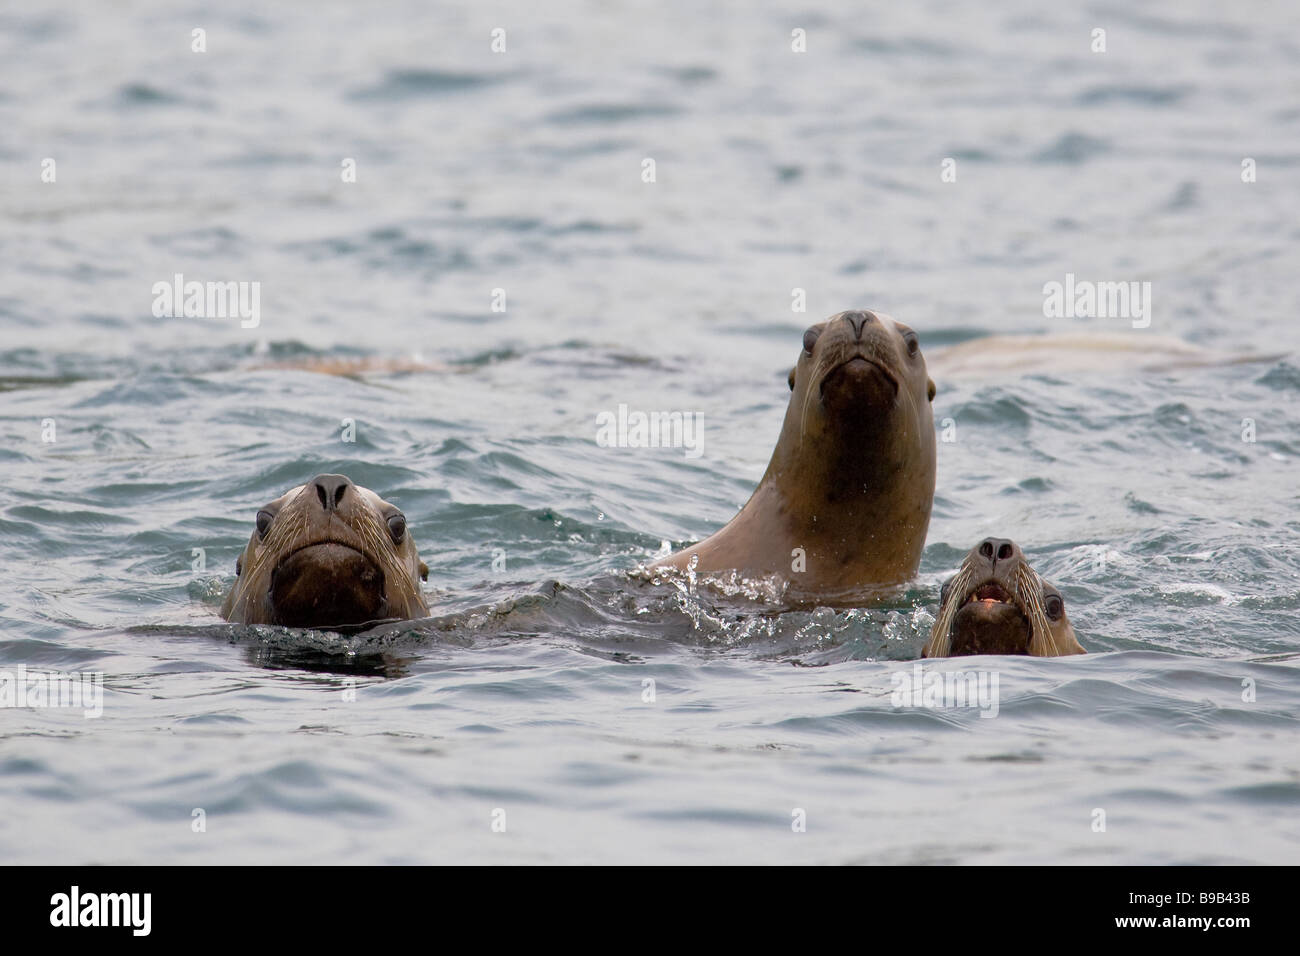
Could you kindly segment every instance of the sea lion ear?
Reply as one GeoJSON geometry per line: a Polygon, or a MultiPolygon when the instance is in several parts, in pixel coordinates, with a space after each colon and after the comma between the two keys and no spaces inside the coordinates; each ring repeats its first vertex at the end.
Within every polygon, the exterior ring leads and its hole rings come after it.
{"type": "Polygon", "coordinates": [[[928,400],[932,402],[936,394],[936,386],[933,379],[928,379],[928,400]]]}
{"type": "Polygon", "coordinates": [[[789,373],[788,378],[788,384],[791,391],[794,389],[796,368],[792,367],[789,373]]]}
{"type": "Polygon", "coordinates": [[[419,573],[421,581],[427,581],[428,577],[428,567],[423,561],[419,561],[419,573]]]}
{"type": "Polygon", "coordinates": [[[241,575],[242,571],[242,553],[236,560],[235,568],[235,572],[237,577],[241,575]]]}

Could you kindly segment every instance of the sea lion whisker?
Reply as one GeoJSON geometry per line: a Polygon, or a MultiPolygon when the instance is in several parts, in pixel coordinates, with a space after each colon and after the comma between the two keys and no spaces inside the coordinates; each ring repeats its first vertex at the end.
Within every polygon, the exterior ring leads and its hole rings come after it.
{"type": "Polygon", "coordinates": [[[1042,641],[1038,615],[1036,609],[1034,587],[1026,571],[1026,567],[1022,564],[1017,568],[1016,577],[1016,589],[1030,626],[1030,636],[1026,650],[1032,656],[1040,656],[1042,641]]]}
{"type": "Polygon", "coordinates": [[[822,378],[830,369],[830,357],[824,354],[818,361],[809,377],[803,398],[803,404],[801,412],[800,431],[800,446],[806,433],[807,418],[811,402],[811,396],[807,393],[811,391],[812,383],[820,382],[822,378]]]}
{"type": "Polygon", "coordinates": [[[941,605],[940,612],[932,626],[930,645],[927,651],[928,656],[936,657],[947,656],[950,650],[950,634],[953,620],[959,607],[964,603],[969,588],[972,572],[968,562],[964,562],[950,583],[948,600],[941,605]]]}
{"type": "Polygon", "coordinates": [[[373,493],[338,475],[321,475],[266,506],[274,517],[264,534],[253,532],[241,558],[241,570],[222,609],[222,616],[235,623],[267,623],[301,627],[361,627],[380,618],[424,616],[429,611],[418,581],[419,554],[409,534],[394,540],[386,517],[394,509],[373,493]]]}
{"type": "Polygon", "coordinates": [[[1018,572],[1019,588],[1025,595],[1031,623],[1031,636],[1029,651],[1032,656],[1056,656],[1058,652],[1054,638],[1042,604],[1041,594],[1042,586],[1041,578],[1026,565],[1021,565],[1018,572]]]}
{"type": "Polygon", "coordinates": [[[1028,563],[1018,546],[1008,539],[987,538],[969,551],[959,570],[944,587],[943,599],[924,653],[928,656],[979,654],[1025,654],[1041,658],[1086,653],[1076,639],[1059,593],[1028,563]]]}

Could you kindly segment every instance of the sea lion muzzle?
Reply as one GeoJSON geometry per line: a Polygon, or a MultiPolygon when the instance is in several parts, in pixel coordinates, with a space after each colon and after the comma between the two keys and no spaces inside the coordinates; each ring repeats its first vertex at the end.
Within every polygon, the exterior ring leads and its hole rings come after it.
{"type": "Polygon", "coordinates": [[[988,537],[969,551],[957,573],[942,587],[941,605],[922,656],[932,657],[986,654],[1052,656],[1086,653],[1078,642],[1064,610],[1064,600],[1057,589],[1035,572],[1029,565],[1019,546],[1009,539],[988,537]]]}
{"type": "Polygon", "coordinates": [[[258,511],[254,531],[236,565],[237,580],[223,606],[222,615],[231,622],[354,631],[389,620],[402,620],[427,616],[428,609],[419,583],[427,574],[400,510],[343,475],[323,474],[295,488],[258,511]]]}
{"type": "Polygon", "coordinates": [[[988,538],[975,547],[969,557],[970,571],[974,586],[954,616],[949,656],[980,654],[1027,655],[1032,634],[1029,618],[1016,601],[1016,575],[1023,562],[1023,555],[1014,543],[1006,539],[988,538]]]}
{"type": "Polygon", "coordinates": [[[384,572],[362,553],[345,545],[329,542],[301,548],[282,561],[272,570],[269,595],[277,623],[287,626],[309,628],[337,626],[355,626],[386,617],[384,589],[385,577],[384,572]]]}

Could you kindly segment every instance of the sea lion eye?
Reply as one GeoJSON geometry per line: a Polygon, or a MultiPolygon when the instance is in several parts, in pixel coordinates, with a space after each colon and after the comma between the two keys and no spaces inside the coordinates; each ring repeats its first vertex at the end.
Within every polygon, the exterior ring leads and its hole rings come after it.
{"type": "Polygon", "coordinates": [[[257,513],[255,521],[257,533],[260,539],[264,539],[273,521],[274,517],[270,512],[263,510],[257,513]]]}
{"type": "Polygon", "coordinates": [[[821,332],[815,328],[811,327],[805,331],[803,338],[803,348],[805,352],[811,354],[821,332]]]}
{"type": "Polygon", "coordinates": [[[404,537],[406,529],[406,521],[405,516],[399,513],[390,516],[387,520],[387,525],[389,532],[394,544],[400,544],[404,537]]]}
{"type": "Polygon", "coordinates": [[[905,334],[905,341],[909,355],[915,355],[919,349],[919,339],[915,332],[909,332],[905,334]]]}
{"type": "Polygon", "coordinates": [[[1047,615],[1051,620],[1055,621],[1060,619],[1064,613],[1064,603],[1062,598],[1056,594],[1050,594],[1046,596],[1044,603],[1044,608],[1047,615]]]}

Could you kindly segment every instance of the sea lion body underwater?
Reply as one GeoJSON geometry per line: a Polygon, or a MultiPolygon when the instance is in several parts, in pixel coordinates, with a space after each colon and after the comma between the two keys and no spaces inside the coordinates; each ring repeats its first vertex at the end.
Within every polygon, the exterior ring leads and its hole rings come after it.
{"type": "Polygon", "coordinates": [[[777,574],[788,582],[786,596],[794,600],[850,604],[874,588],[893,587],[917,572],[929,522],[935,486],[935,438],[931,405],[935,393],[915,331],[881,313],[847,310],[805,331],[802,352],[789,377],[791,395],[781,432],[765,474],[750,499],[725,527],[701,542],[660,561],[656,566],[691,567],[699,573],[732,570],[761,575],[777,574]]]}
{"type": "Polygon", "coordinates": [[[221,615],[230,622],[356,631],[384,622],[428,616],[428,609],[419,583],[428,576],[401,510],[342,475],[324,474],[294,488],[258,511],[254,531],[236,564],[237,581],[222,606],[221,615]]]}
{"type": "Polygon", "coordinates": [[[941,605],[921,657],[938,657],[986,654],[1061,656],[1087,653],[1076,638],[1059,591],[1031,568],[1018,545],[1006,538],[987,538],[970,550],[957,573],[944,584],[941,594],[941,605]]]}

